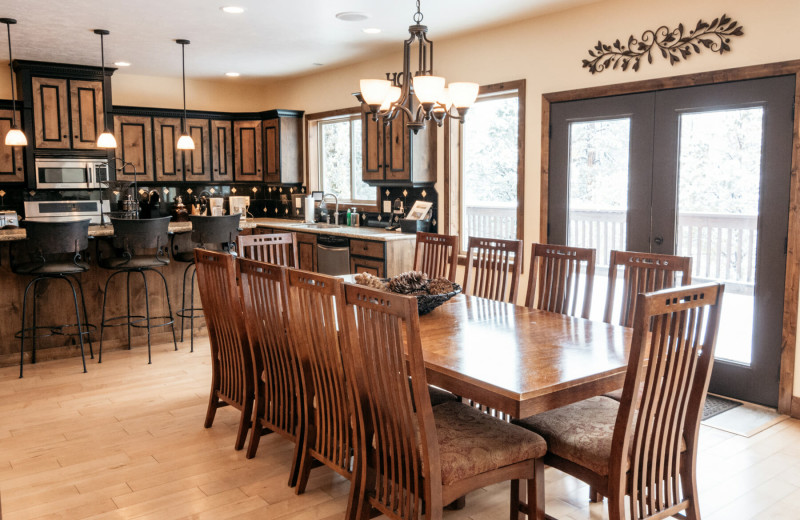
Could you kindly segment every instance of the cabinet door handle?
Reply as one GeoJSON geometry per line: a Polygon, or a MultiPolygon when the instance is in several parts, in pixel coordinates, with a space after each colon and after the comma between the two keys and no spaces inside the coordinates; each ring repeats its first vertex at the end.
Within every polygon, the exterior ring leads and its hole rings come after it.
{"type": "Polygon", "coordinates": [[[63,138],[68,138],[68,135],[63,135],[63,138]]]}

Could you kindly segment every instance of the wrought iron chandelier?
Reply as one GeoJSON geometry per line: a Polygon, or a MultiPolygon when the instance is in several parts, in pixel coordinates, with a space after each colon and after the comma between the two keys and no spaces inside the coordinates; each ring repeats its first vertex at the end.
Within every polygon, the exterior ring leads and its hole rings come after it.
{"type": "Polygon", "coordinates": [[[421,24],[423,16],[420,10],[420,0],[416,0],[417,10],[413,17],[414,24],[409,27],[410,38],[404,41],[403,71],[399,73],[386,73],[386,79],[360,79],[361,92],[355,96],[368,107],[374,121],[382,120],[386,124],[404,112],[408,118],[407,127],[416,133],[425,126],[426,122],[432,120],[439,126],[449,117],[462,122],[469,108],[476,100],[479,87],[478,83],[462,82],[454,82],[445,87],[445,78],[433,75],[433,42],[427,38],[428,27],[421,24]],[[411,64],[412,47],[416,41],[418,48],[417,70],[412,73],[411,64]]]}

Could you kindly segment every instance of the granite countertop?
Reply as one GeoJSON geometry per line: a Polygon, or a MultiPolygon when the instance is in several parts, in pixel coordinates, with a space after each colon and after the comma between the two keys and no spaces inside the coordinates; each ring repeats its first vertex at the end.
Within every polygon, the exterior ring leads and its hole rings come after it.
{"type": "MultiPolygon", "coordinates": [[[[241,222],[241,229],[250,229],[258,227],[263,227],[290,231],[333,235],[379,241],[414,240],[416,234],[404,234],[397,231],[387,231],[381,228],[353,227],[319,227],[285,219],[265,218],[252,218],[241,222]]],[[[0,230],[0,242],[6,242],[24,240],[26,236],[25,230],[21,228],[0,230]]],[[[104,237],[113,235],[113,227],[109,225],[90,225],[89,230],[89,237],[104,237]]],[[[191,222],[170,222],[169,231],[175,233],[191,232],[191,222]]]]}
{"type": "Polygon", "coordinates": [[[257,227],[277,229],[281,230],[317,234],[333,235],[366,240],[381,241],[415,240],[417,234],[409,233],[401,233],[399,230],[395,231],[387,231],[383,228],[359,227],[338,226],[336,227],[318,227],[312,224],[307,224],[297,221],[292,221],[284,219],[262,218],[256,218],[254,219],[248,219],[248,222],[255,222],[257,227]]]}

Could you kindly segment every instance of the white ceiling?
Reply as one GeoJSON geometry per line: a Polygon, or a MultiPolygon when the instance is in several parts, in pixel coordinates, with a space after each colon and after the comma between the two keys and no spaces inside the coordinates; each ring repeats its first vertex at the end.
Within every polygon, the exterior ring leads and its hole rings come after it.
{"type": "MultiPolygon", "coordinates": [[[[180,48],[174,41],[177,37],[192,40],[186,51],[186,75],[195,78],[217,78],[232,70],[251,78],[274,78],[300,74],[318,69],[317,63],[330,67],[400,48],[416,8],[414,0],[17,0],[1,0],[0,17],[17,18],[18,24],[11,27],[14,58],[88,65],[100,65],[100,41],[91,30],[100,28],[112,31],[105,41],[107,66],[118,60],[131,62],[132,66],[117,72],[158,76],[180,76],[180,48]],[[368,12],[370,19],[360,22],[342,22],[334,14],[344,11],[368,12]],[[223,13],[219,7],[238,4],[246,9],[244,14],[234,15],[223,13]],[[375,27],[382,29],[379,35],[364,34],[362,28],[375,27]]],[[[500,24],[546,12],[586,3],[592,0],[423,0],[421,6],[425,24],[429,26],[429,36],[433,41],[476,28],[500,24]]]]}

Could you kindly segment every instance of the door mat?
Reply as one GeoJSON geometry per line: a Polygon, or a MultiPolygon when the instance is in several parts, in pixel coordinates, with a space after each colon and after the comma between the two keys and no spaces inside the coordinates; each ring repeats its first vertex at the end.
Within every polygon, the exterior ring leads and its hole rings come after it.
{"type": "Polygon", "coordinates": [[[708,394],[706,398],[703,411],[702,420],[704,421],[729,410],[741,405],[741,402],[708,394]]]}
{"type": "Polygon", "coordinates": [[[767,429],[785,420],[789,416],[778,414],[775,409],[750,403],[735,401],[708,394],[704,413],[709,409],[709,401],[715,408],[718,404],[721,409],[707,418],[703,415],[702,425],[746,437],[750,437],[767,429]],[[725,401],[725,403],[716,403],[716,401],[725,401]],[[723,405],[727,408],[722,409],[723,405]]]}

